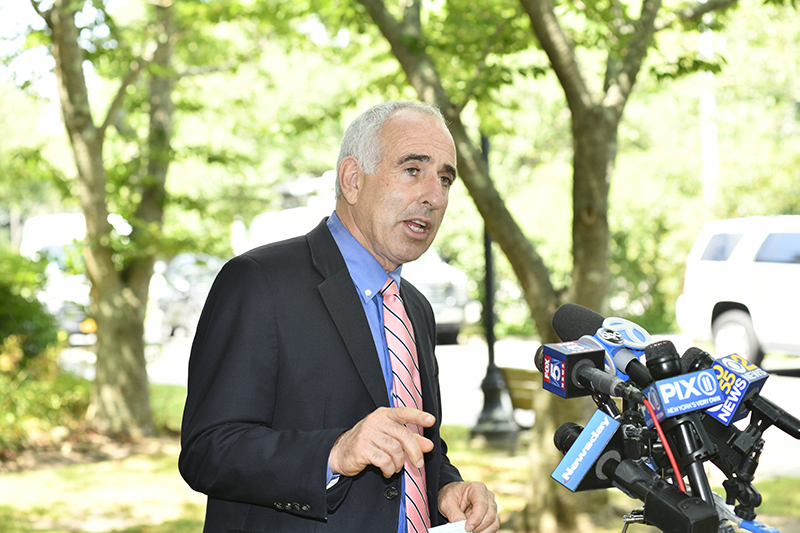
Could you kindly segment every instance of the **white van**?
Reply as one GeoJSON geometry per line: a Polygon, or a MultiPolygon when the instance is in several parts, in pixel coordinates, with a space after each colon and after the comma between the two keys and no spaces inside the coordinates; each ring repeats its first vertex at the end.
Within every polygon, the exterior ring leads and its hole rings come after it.
{"type": "Polygon", "coordinates": [[[681,330],[696,341],[713,341],[716,357],[738,353],[759,365],[766,352],[800,355],[800,216],[751,217],[714,221],[706,223],[688,255],[683,291],[676,304],[676,317],[681,330]]]}
{"type": "Polygon", "coordinates": [[[90,292],[91,286],[84,274],[69,274],[65,266],[69,256],[80,258],[80,246],[86,235],[86,223],[82,213],[58,213],[34,216],[24,222],[20,247],[20,255],[35,260],[46,256],[49,262],[45,270],[47,281],[38,298],[58,321],[60,327],[68,333],[71,344],[93,344],[96,326],[93,320],[87,317],[86,310],[90,302],[90,292]]]}

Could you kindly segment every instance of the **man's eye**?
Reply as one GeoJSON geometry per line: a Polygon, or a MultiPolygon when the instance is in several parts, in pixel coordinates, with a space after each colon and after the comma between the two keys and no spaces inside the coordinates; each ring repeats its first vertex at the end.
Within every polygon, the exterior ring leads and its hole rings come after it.
{"type": "Polygon", "coordinates": [[[413,176],[415,176],[419,173],[419,169],[415,167],[410,167],[406,169],[406,171],[407,173],[413,176]]]}
{"type": "Polygon", "coordinates": [[[450,176],[446,175],[442,175],[441,177],[440,175],[440,179],[443,184],[447,186],[451,186],[453,182],[453,180],[450,176]]]}

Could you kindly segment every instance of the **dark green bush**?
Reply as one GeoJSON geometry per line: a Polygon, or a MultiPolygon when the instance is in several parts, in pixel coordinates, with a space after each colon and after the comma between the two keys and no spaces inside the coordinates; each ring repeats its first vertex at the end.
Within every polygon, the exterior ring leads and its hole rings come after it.
{"type": "Polygon", "coordinates": [[[59,329],[56,320],[36,297],[37,292],[45,281],[43,264],[28,260],[0,246],[0,357],[6,357],[4,361],[0,359],[0,370],[12,371],[11,364],[8,359],[11,355],[4,346],[9,339],[14,338],[12,343],[21,350],[21,358],[13,365],[19,370],[24,369],[29,360],[45,352],[49,346],[57,345],[59,329]]]}
{"type": "Polygon", "coordinates": [[[89,395],[87,384],[70,375],[62,374],[55,363],[62,344],[59,339],[59,329],[54,317],[50,315],[35,295],[45,281],[43,264],[28,260],[4,248],[0,248],[0,459],[26,447],[52,442],[54,428],[74,428],[85,413],[89,395]]]}

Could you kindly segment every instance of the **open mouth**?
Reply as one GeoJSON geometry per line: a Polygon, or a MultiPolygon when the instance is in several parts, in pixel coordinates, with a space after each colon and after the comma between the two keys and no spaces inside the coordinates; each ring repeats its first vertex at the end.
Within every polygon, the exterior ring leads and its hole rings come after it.
{"type": "Polygon", "coordinates": [[[414,233],[423,234],[427,232],[428,228],[428,223],[420,220],[409,220],[405,222],[405,223],[408,228],[414,233]]]}

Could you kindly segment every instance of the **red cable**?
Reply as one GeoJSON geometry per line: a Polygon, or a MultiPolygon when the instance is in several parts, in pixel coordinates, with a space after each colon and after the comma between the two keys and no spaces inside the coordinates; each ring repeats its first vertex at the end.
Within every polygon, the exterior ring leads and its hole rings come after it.
{"type": "Polygon", "coordinates": [[[686,493],[685,485],[683,481],[681,472],[679,470],[678,466],[671,449],[668,444],[659,422],[657,419],[653,408],[649,401],[645,398],[644,403],[653,421],[654,425],[661,440],[670,462],[675,473],[678,485],[682,492],[686,493]]]}

